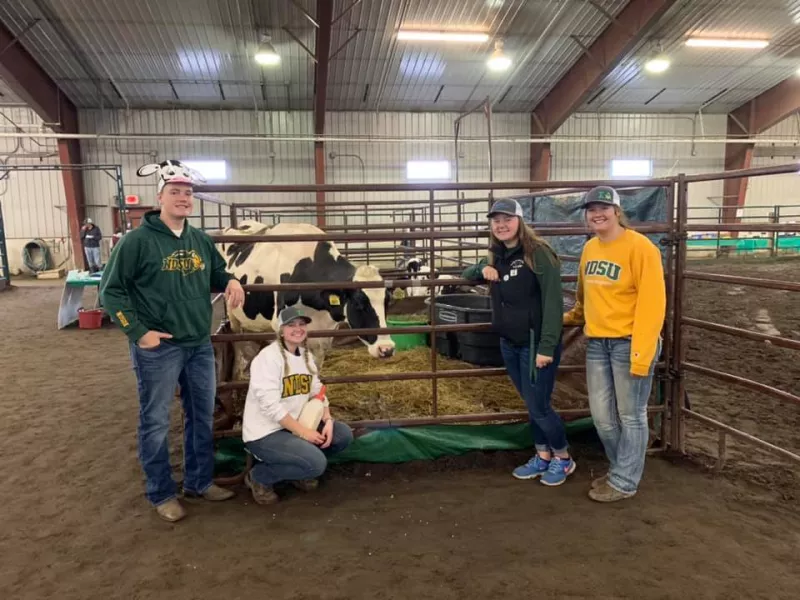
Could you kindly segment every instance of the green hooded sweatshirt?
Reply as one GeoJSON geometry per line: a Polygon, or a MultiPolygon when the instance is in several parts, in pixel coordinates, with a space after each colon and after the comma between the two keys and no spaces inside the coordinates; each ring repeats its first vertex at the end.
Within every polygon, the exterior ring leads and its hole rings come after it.
{"type": "Polygon", "coordinates": [[[101,300],[110,317],[134,343],[151,329],[173,335],[170,342],[180,346],[191,347],[201,345],[209,340],[212,316],[211,293],[223,291],[233,276],[225,270],[225,262],[208,235],[186,223],[179,238],[160,220],[160,209],[145,213],[140,227],[124,235],[114,249],[104,271],[100,286],[101,300]]]}

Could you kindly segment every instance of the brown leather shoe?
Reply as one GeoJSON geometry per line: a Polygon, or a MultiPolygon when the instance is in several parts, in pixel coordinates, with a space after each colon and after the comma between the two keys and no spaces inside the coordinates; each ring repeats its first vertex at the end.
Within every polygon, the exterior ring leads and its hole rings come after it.
{"type": "Polygon", "coordinates": [[[248,472],[245,476],[244,484],[250,489],[255,502],[260,505],[269,505],[277,503],[280,499],[276,492],[270,487],[262,485],[252,480],[250,472],[248,472]]]}
{"type": "Polygon", "coordinates": [[[623,493],[609,486],[607,482],[605,482],[598,488],[590,490],[588,494],[591,499],[597,502],[606,503],[615,502],[633,497],[636,493],[623,493]]]}
{"type": "Polygon", "coordinates": [[[225,501],[234,497],[236,493],[232,490],[228,489],[212,484],[202,495],[204,499],[213,502],[225,501]]]}
{"type": "Polygon", "coordinates": [[[176,497],[155,507],[158,516],[162,519],[169,522],[176,522],[186,517],[186,511],[176,497]]]}
{"type": "Polygon", "coordinates": [[[184,499],[190,502],[195,502],[203,500],[214,502],[224,501],[234,497],[236,493],[231,490],[212,484],[204,493],[198,494],[195,492],[184,491],[184,499]]]}
{"type": "Polygon", "coordinates": [[[314,491],[318,489],[319,481],[316,479],[310,479],[306,480],[294,480],[290,483],[296,488],[302,491],[306,492],[310,492],[314,491]]]}

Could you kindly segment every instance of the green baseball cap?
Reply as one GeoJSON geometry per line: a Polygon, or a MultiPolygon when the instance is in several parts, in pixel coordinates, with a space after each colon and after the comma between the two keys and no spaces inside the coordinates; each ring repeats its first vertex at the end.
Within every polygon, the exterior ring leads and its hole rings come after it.
{"type": "Polygon", "coordinates": [[[603,204],[617,206],[621,206],[620,196],[613,188],[606,186],[598,186],[588,191],[585,196],[582,208],[586,208],[591,204],[603,204]]]}
{"type": "Polygon", "coordinates": [[[303,320],[306,324],[311,323],[312,319],[306,315],[298,308],[294,306],[283,308],[279,315],[279,328],[297,319],[303,320]]]}

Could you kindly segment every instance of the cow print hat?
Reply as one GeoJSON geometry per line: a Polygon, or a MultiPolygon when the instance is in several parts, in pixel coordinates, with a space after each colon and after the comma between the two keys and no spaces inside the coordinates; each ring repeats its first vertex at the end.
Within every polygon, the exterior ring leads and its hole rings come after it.
{"type": "Polygon", "coordinates": [[[160,163],[155,163],[144,165],[137,170],[137,176],[144,177],[158,173],[158,194],[162,191],[164,187],[167,183],[184,183],[192,185],[196,183],[204,183],[205,179],[201,174],[176,160],[166,160],[160,163]]]}

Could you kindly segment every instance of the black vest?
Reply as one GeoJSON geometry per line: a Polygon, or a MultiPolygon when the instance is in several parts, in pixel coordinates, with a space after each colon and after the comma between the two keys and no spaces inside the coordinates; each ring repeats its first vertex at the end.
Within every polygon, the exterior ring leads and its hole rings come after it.
{"type": "Polygon", "coordinates": [[[540,336],[542,325],[542,296],[538,278],[525,262],[522,244],[510,249],[503,246],[496,246],[492,248],[495,260],[494,266],[500,277],[499,281],[489,285],[493,311],[492,318],[493,329],[496,333],[513,344],[521,346],[530,344],[530,330],[535,332],[537,341],[540,336]]]}

